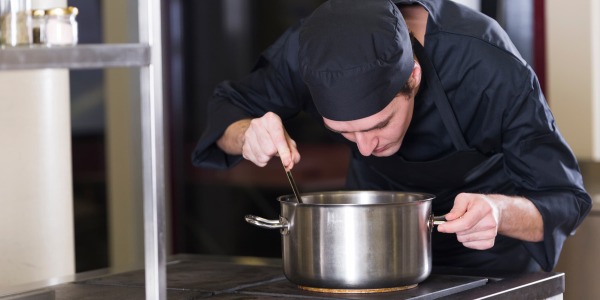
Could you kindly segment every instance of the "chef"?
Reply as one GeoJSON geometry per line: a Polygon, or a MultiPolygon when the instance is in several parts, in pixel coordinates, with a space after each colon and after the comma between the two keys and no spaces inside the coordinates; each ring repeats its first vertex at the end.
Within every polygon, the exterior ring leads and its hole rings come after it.
{"type": "Polygon", "coordinates": [[[451,1],[431,0],[330,0],[323,4],[304,20],[287,31],[263,53],[252,72],[240,81],[226,81],[217,86],[209,105],[208,124],[193,153],[193,165],[200,167],[231,167],[244,158],[261,167],[277,155],[289,170],[302,159],[295,142],[286,132],[283,122],[304,111],[314,116],[331,132],[347,141],[352,153],[347,180],[347,189],[428,192],[436,195],[432,205],[434,215],[445,215],[448,222],[439,226],[432,236],[433,266],[504,272],[551,271],[555,266],[565,239],[574,232],[591,208],[591,200],[584,187],[576,159],[558,130],[533,70],[522,58],[506,34],[496,22],[480,13],[451,1]]]}

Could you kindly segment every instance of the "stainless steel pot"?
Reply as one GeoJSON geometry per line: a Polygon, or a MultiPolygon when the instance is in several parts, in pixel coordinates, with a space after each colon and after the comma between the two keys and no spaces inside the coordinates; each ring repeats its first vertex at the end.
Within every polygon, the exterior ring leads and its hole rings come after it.
{"type": "Polygon", "coordinates": [[[399,288],[415,285],[428,277],[431,271],[431,230],[434,224],[434,219],[431,213],[431,202],[434,196],[429,194],[378,191],[345,191],[302,194],[303,203],[297,203],[293,195],[282,196],[277,199],[281,205],[280,220],[270,220],[250,215],[246,216],[246,221],[262,228],[279,229],[282,235],[283,265],[285,276],[292,282],[309,289],[365,290],[399,288]]]}

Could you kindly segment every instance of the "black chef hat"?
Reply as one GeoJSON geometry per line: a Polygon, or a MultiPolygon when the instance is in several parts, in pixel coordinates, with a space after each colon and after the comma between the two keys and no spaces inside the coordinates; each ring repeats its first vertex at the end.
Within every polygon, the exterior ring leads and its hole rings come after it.
{"type": "Polygon", "coordinates": [[[301,74],[310,91],[317,109],[324,118],[340,121],[355,120],[375,114],[387,106],[407,81],[412,71],[414,63],[411,43],[407,26],[399,10],[391,0],[329,0],[317,8],[305,21],[300,31],[299,41],[300,45],[299,58],[301,74]]]}

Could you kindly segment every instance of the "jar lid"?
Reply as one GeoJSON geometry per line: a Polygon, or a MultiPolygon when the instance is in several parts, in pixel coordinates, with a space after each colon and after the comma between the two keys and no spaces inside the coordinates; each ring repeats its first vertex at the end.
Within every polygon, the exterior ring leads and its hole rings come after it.
{"type": "Polygon", "coordinates": [[[32,11],[32,15],[35,17],[40,17],[45,15],[45,10],[41,9],[35,9],[32,11]]]}
{"type": "Polygon", "coordinates": [[[64,8],[61,7],[48,9],[44,12],[48,15],[53,16],[72,15],[76,15],[78,14],[78,10],[76,7],[71,6],[64,8]]]}

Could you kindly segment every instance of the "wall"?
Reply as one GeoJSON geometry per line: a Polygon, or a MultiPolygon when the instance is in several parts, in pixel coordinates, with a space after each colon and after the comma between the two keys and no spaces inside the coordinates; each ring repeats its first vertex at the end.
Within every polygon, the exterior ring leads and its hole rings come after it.
{"type": "MultiPolygon", "coordinates": [[[[584,178],[584,185],[597,204],[600,199],[600,126],[600,2],[593,0],[580,0],[567,3],[556,1],[546,1],[547,68],[548,90],[547,95],[559,128],[578,157],[584,178]]],[[[597,271],[600,261],[598,254],[600,250],[600,212],[596,204],[591,212],[577,231],[576,235],[569,238],[566,242],[556,271],[566,273],[566,286],[565,299],[594,299],[600,295],[600,275],[597,271]]]]}
{"type": "Polygon", "coordinates": [[[600,2],[592,0],[579,0],[570,6],[558,1],[547,1],[546,6],[547,66],[547,74],[548,86],[546,95],[550,103],[559,128],[574,151],[580,159],[600,161],[600,2]]]}
{"type": "Polygon", "coordinates": [[[568,238],[564,246],[556,271],[565,273],[566,281],[566,286],[565,299],[593,299],[600,295],[600,274],[596,271],[600,265],[600,258],[597,257],[600,252],[600,222],[600,211],[598,206],[600,203],[600,163],[592,162],[581,162],[582,171],[587,190],[592,195],[595,206],[579,228],[574,236],[568,238]]]}
{"type": "MultiPolygon", "coordinates": [[[[144,242],[141,149],[140,103],[139,86],[139,71],[135,69],[106,69],[105,74],[106,139],[107,167],[107,177],[109,228],[109,259],[111,268],[118,271],[138,269],[144,267],[144,242]]],[[[102,7],[104,43],[128,43],[137,42],[137,1],[102,1],[102,7]]]]}

